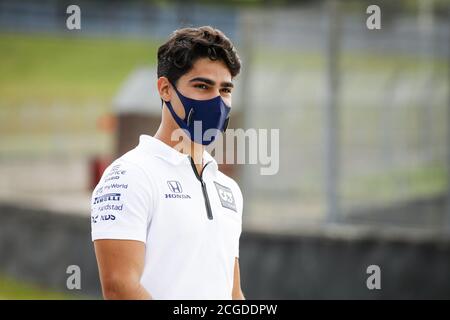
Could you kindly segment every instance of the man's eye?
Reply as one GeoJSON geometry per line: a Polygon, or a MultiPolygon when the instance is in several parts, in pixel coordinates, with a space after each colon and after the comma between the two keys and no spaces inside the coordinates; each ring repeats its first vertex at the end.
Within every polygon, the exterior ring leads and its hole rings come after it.
{"type": "Polygon", "coordinates": [[[204,89],[208,89],[208,86],[204,84],[198,84],[194,86],[197,88],[204,89]]]}
{"type": "Polygon", "coordinates": [[[223,92],[227,93],[231,93],[231,89],[229,88],[223,88],[222,91],[223,92]]]}

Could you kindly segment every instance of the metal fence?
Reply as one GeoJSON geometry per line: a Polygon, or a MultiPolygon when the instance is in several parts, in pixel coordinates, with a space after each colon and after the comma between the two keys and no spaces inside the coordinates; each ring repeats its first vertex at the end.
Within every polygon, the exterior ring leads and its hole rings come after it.
{"type": "Polygon", "coordinates": [[[274,176],[260,176],[257,168],[248,168],[245,190],[253,201],[246,201],[250,211],[249,224],[262,225],[266,228],[294,228],[307,224],[329,222],[375,224],[441,230],[445,222],[445,207],[437,206],[425,211],[414,203],[418,199],[433,202],[445,195],[448,185],[448,78],[449,36],[448,19],[439,15],[436,7],[419,2],[416,8],[410,11],[390,7],[387,2],[380,3],[383,17],[381,30],[369,30],[366,25],[366,4],[359,2],[346,2],[331,1],[311,6],[248,13],[246,28],[250,28],[253,33],[251,48],[251,65],[246,94],[250,96],[246,111],[246,127],[280,128],[280,172],[274,176]],[[389,210],[389,208],[408,208],[408,210],[389,210]],[[387,217],[385,211],[393,212],[387,217]]]}

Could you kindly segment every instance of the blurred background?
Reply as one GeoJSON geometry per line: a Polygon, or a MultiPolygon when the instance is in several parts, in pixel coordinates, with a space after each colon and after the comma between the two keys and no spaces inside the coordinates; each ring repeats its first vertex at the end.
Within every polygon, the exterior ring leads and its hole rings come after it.
{"type": "Polygon", "coordinates": [[[231,128],[280,129],[279,171],[275,176],[260,175],[261,164],[225,165],[221,168],[240,183],[245,200],[240,262],[243,291],[248,299],[359,298],[368,299],[425,298],[450,298],[450,148],[449,48],[450,38],[450,0],[343,1],[335,0],[313,1],[274,0],[196,1],[22,1],[0,0],[0,299],[96,299],[101,297],[97,268],[90,237],[90,194],[105,167],[114,159],[134,147],[140,134],[155,134],[160,118],[160,102],[156,89],[156,50],[174,30],[181,27],[209,25],[221,29],[235,44],[243,62],[242,72],[236,80],[231,128]],[[68,30],[66,9],[72,3],[81,8],[81,30],[68,30]],[[66,285],[68,265],[78,265],[81,270],[81,290],[69,290],[66,285]],[[381,30],[369,30],[366,23],[370,15],[365,11],[373,3],[381,8],[381,30]],[[366,284],[369,265],[378,265],[381,271],[381,289],[369,290],[366,284]]]}

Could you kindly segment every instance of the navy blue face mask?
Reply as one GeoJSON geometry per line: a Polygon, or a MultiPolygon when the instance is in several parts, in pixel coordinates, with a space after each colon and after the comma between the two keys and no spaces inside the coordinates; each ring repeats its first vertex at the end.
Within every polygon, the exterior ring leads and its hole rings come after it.
{"type": "Polygon", "coordinates": [[[214,98],[206,100],[198,100],[189,98],[181,94],[176,87],[172,84],[185,110],[185,119],[182,119],[176,114],[170,101],[165,101],[168,108],[173,118],[181,128],[185,130],[192,141],[204,145],[208,145],[214,141],[218,133],[226,130],[229,120],[229,115],[231,108],[227,106],[220,95],[214,98]],[[201,123],[201,131],[198,129],[201,123]]]}

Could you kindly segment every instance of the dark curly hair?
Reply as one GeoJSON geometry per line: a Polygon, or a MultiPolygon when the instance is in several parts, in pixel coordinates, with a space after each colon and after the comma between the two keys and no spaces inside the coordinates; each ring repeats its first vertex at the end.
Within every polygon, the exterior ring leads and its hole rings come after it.
{"type": "Polygon", "coordinates": [[[240,73],[241,61],[232,43],[220,30],[207,26],[196,28],[186,28],[175,30],[166,43],[159,47],[158,52],[158,61],[157,72],[158,78],[162,76],[167,77],[171,83],[175,84],[181,76],[190,71],[197,59],[207,57],[212,60],[220,60],[224,62],[231,74],[233,78],[240,73]]]}

